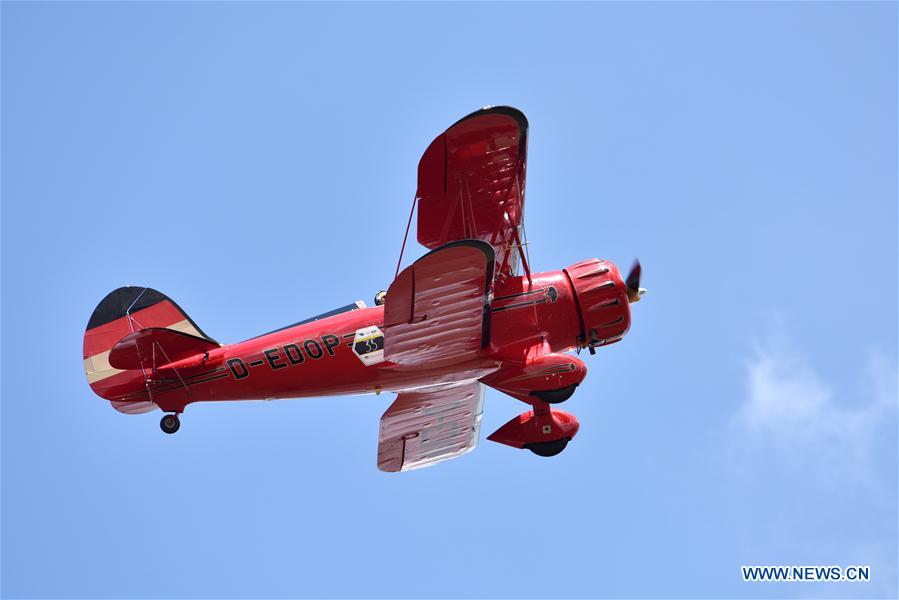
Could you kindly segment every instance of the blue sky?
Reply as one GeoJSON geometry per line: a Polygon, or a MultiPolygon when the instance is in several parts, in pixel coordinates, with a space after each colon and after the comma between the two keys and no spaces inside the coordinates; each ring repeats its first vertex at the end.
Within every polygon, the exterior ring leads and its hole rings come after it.
{"type": "Polygon", "coordinates": [[[897,593],[897,234],[896,7],[895,3],[564,4],[322,4],[2,3],[2,595],[6,597],[895,597],[897,593]],[[390,283],[414,189],[417,160],[431,139],[456,119],[485,104],[514,104],[531,118],[526,219],[535,270],[551,270],[597,255],[626,267],[639,255],[649,293],[635,309],[631,334],[588,360],[589,377],[564,408],[580,417],[582,431],[562,455],[546,460],[482,439],[526,406],[497,392],[487,392],[481,444],[472,454],[424,471],[390,476],[375,469],[379,417],[392,399],[381,396],[192,406],[175,437],[160,433],[157,414],[125,417],[94,396],[84,381],[79,353],[85,323],[106,292],[123,284],[148,284],[170,295],[214,338],[231,343],[361,298],[366,301],[390,283]],[[868,564],[874,577],[868,584],[749,584],[739,576],[742,564],[868,564]]]}

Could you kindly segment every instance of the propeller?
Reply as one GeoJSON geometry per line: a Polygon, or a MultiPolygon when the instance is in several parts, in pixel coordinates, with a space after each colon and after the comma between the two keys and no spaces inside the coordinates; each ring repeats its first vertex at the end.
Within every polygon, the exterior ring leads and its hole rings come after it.
{"type": "Polygon", "coordinates": [[[629,302],[633,303],[639,301],[641,296],[646,293],[646,289],[639,287],[642,269],[639,260],[635,259],[634,263],[625,281],[629,302]]]}

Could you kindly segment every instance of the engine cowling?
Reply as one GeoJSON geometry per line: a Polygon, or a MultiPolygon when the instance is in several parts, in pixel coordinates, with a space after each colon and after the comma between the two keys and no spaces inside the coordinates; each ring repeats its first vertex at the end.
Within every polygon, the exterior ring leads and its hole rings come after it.
{"type": "Polygon", "coordinates": [[[571,282],[579,312],[581,332],[577,342],[580,347],[594,348],[611,344],[620,341],[630,328],[630,312],[628,295],[626,286],[617,267],[611,262],[593,258],[583,261],[570,266],[564,270],[571,282]]]}

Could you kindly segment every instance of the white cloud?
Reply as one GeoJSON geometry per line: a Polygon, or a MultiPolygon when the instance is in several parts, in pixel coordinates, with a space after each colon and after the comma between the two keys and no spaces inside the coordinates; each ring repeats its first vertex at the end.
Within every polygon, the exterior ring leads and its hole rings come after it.
{"type": "MultiPolygon", "coordinates": [[[[761,518],[753,520],[744,537],[751,553],[769,560],[771,556],[800,557],[830,557],[834,564],[870,564],[876,573],[870,587],[862,595],[896,597],[896,575],[897,361],[881,352],[870,352],[851,364],[832,370],[815,369],[805,355],[794,350],[784,339],[774,337],[758,345],[745,364],[745,396],[732,418],[727,447],[728,464],[761,518]],[[830,519],[833,527],[810,532],[805,518],[830,519]]],[[[849,592],[834,588],[826,590],[839,596],[849,592]]]]}
{"type": "Polygon", "coordinates": [[[840,466],[863,477],[871,466],[868,460],[872,452],[879,447],[895,452],[897,391],[896,363],[881,353],[870,352],[860,373],[842,371],[827,378],[811,367],[804,357],[791,350],[782,339],[757,345],[753,356],[746,364],[748,396],[735,415],[735,425],[742,436],[763,444],[766,448],[781,450],[786,460],[794,461],[828,459],[828,468],[840,466]]]}

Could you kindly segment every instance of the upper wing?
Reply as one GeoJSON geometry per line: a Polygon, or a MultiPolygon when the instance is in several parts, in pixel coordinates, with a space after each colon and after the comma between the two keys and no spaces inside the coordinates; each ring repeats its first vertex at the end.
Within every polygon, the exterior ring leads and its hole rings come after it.
{"type": "Polygon", "coordinates": [[[429,466],[467,453],[477,445],[483,405],[484,385],[475,380],[459,383],[435,386],[419,391],[401,392],[381,418],[378,454],[378,468],[383,471],[406,471],[429,466]]]}
{"type": "Polygon", "coordinates": [[[418,169],[418,242],[429,248],[435,248],[452,241],[464,239],[481,239],[495,248],[498,273],[516,274],[520,247],[520,229],[523,223],[528,123],[523,113],[511,107],[500,106],[481,109],[461,119],[433,141],[421,158],[418,169]]]}
{"type": "Polygon", "coordinates": [[[493,280],[494,254],[490,245],[478,240],[465,240],[451,243],[429,253],[402,271],[387,290],[384,315],[384,356],[386,360],[403,365],[427,365],[431,367],[473,360],[478,352],[489,344],[489,298],[493,280]]]}

